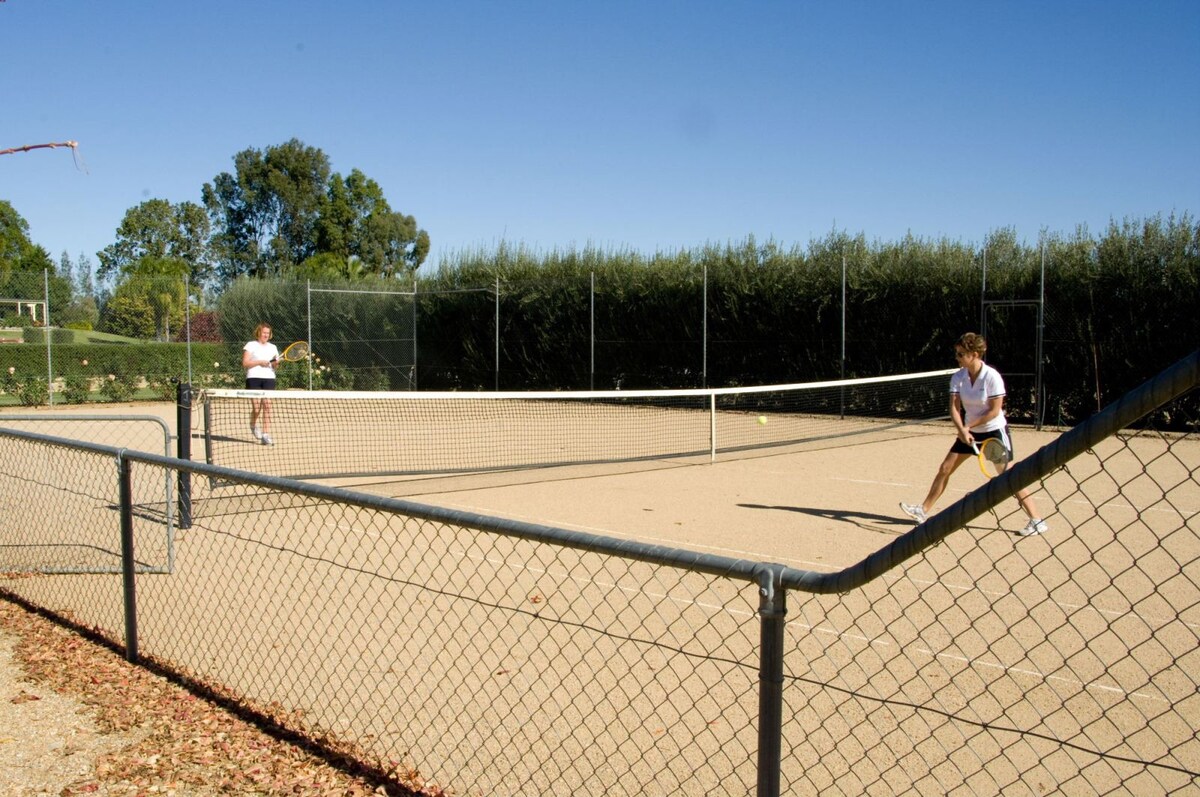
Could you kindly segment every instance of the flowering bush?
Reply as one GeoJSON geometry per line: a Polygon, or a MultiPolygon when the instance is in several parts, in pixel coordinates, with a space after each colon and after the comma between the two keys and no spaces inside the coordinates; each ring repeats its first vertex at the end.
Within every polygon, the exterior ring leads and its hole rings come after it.
{"type": "Polygon", "coordinates": [[[61,394],[67,403],[78,404],[85,403],[89,397],[91,385],[91,378],[83,374],[73,373],[63,377],[63,385],[61,394]]]}
{"type": "Polygon", "coordinates": [[[178,396],[178,387],[180,380],[174,376],[169,378],[157,379],[150,382],[149,385],[154,391],[157,397],[164,401],[175,401],[178,396]]]}
{"type": "MultiPolygon", "coordinates": [[[[312,382],[312,390],[348,390],[353,388],[354,382],[353,374],[350,370],[338,365],[329,365],[322,362],[320,358],[315,356],[311,358],[312,382]]],[[[277,388],[282,389],[294,388],[307,389],[309,385],[309,363],[303,362],[281,364],[277,372],[277,388]]]]}
{"type": "Polygon", "coordinates": [[[7,371],[0,375],[0,386],[4,393],[13,396],[24,406],[39,406],[48,402],[48,389],[46,379],[41,377],[26,379],[18,377],[15,367],[10,366],[7,371]]]}
{"type": "Polygon", "coordinates": [[[106,401],[113,402],[126,402],[132,399],[137,388],[136,378],[111,373],[100,380],[99,392],[106,401]]]}

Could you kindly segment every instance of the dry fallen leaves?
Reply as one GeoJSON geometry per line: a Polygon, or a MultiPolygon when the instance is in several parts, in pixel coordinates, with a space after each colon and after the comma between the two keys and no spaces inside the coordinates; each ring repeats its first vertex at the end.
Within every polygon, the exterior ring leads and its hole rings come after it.
{"type": "MultiPolygon", "coordinates": [[[[83,638],[73,631],[0,597],[0,626],[17,640],[14,654],[30,681],[80,701],[92,714],[101,733],[139,731],[140,742],[97,759],[92,778],[65,786],[60,797],[96,793],[102,783],[110,794],[144,795],[153,793],[346,797],[366,797],[370,795],[445,795],[440,789],[423,783],[419,774],[411,769],[363,766],[352,745],[325,743],[323,756],[285,740],[145,668],[133,666],[112,650],[83,638]]],[[[24,692],[16,700],[37,698],[24,692]]]]}

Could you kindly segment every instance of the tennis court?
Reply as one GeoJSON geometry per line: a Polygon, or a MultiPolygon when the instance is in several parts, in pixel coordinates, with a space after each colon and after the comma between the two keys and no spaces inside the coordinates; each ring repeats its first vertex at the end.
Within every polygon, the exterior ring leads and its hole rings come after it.
{"type": "MultiPolygon", "coordinates": [[[[753,413],[739,412],[721,418],[724,425],[739,428],[741,449],[712,459],[706,450],[662,458],[631,456],[632,443],[599,454],[620,461],[589,464],[395,476],[325,477],[320,483],[439,506],[563,528],[784,564],[803,569],[836,570],[858,561],[913,525],[896,504],[921,499],[951,439],[948,420],[897,427],[850,418],[835,424],[825,420],[810,442],[751,448],[744,441],[773,433],[779,441],[803,436],[803,417],[784,429],[786,422],[774,416],[767,427],[759,426],[753,413]]],[[[364,427],[383,440],[354,439],[349,448],[381,450],[407,441],[412,448],[459,451],[488,434],[485,414],[468,407],[467,422],[441,425],[433,435],[425,422],[413,429],[364,427]]],[[[52,422],[55,417],[95,414],[75,406],[40,411],[45,422],[9,424],[41,433],[162,453],[160,439],[130,441],[131,427],[117,424],[52,422]]],[[[216,464],[243,464],[252,456],[261,458],[257,464],[290,458],[292,449],[305,450],[305,438],[290,434],[286,417],[275,423],[276,446],[262,447],[248,432],[225,440],[216,464]]],[[[560,450],[567,442],[559,428],[535,425],[504,433],[505,439],[517,433],[531,450],[560,450]]],[[[156,416],[174,427],[176,408],[171,403],[114,406],[103,411],[114,416],[156,416]]],[[[945,506],[986,481],[970,461],[955,476],[941,503],[945,506]]],[[[1028,453],[1053,439],[1057,433],[1019,429],[1014,433],[1019,452],[1028,453]]],[[[332,431],[343,440],[364,424],[348,422],[332,431]]],[[[202,459],[201,435],[195,434],[193,459],[202,459]]],[[[612,435],[603,428],[595,438],[612,442],[612,435]]],[[[565,458],[573,461],[587,456],[579,450],[565,458]]]]}
{"type": "MultiPolygon", "coordinates": [[[[180,535],[174,573],[139,580],[142,647],[210,680],[303,714],[302,724],[361,740],[370,752],[405,755],[438,783],[491,793],[707,793],[739,783],[752,789],[757,707],[758,598],[752,585],[659,565],[269,491],[201,482],[195,490],[195,525],[180,535]]],[[[1116,439],[1044,478],[1035,497],[1053,529],[1044,537],[1018,538],[1023,519],[1012,500],[866,588],[841,595],[792,595],[786,634],[784,785],[846,793],[1006,786],[1013,783],[1194,785],[1200,754],[1185,715],[1195,716],[1196,635],[1200,625],[1199,443],[1149,438],[1116,439]],[[988,728],[1014,726],[1009,749],[988,728]],[[957,719],[931,721],[930,706],[957,719]]],[[[711,461],[705,454],[545,468],[331,480],[357,490],[456,510],[804,570],[837,571],[870,556],[912,528],[896,503],[920,499],[950,440],[947,423],[928,423],[800,445],[741,450],[711,461]]],[[[97,575],[4,583],[42,605],[63,606],[65,592],[117,596],[66,608],[86,623],[119,627],[119,584],[97,575]]],[[[970,461],[954,477],[943,506],[985,482],[970,461]]],[[[1058,433],[1016,430],[1019,457],[1053,440],[1058,433]]],[[[51,512],[57,489],[37,491],[51,512]]],[[[285,425],[274,434],[288,446],[285,425]]]]}

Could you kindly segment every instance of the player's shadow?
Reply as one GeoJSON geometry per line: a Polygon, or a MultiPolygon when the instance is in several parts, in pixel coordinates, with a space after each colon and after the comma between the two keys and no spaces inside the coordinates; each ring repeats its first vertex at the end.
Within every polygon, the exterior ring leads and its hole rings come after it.
{"type": "Polygon", "coordinates": [[[911,529],[914,524],[910,519],[862,512],[781,505],[768,505],[741,503],[737,505],[745,508],[784,511],[804,514],[855,525],[867,530],[899,535],[911,529]]]}

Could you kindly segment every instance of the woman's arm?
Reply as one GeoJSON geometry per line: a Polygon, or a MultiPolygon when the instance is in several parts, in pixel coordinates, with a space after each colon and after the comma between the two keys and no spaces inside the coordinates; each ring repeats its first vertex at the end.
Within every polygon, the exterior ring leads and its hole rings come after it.
{"type": "Polygon", "coordinates": [[[952,394],[950,397],[949,413],[959,439],[965,443],[970,441],[969,430],[964,421],[962,407],[958,394],[952,394]]]}

